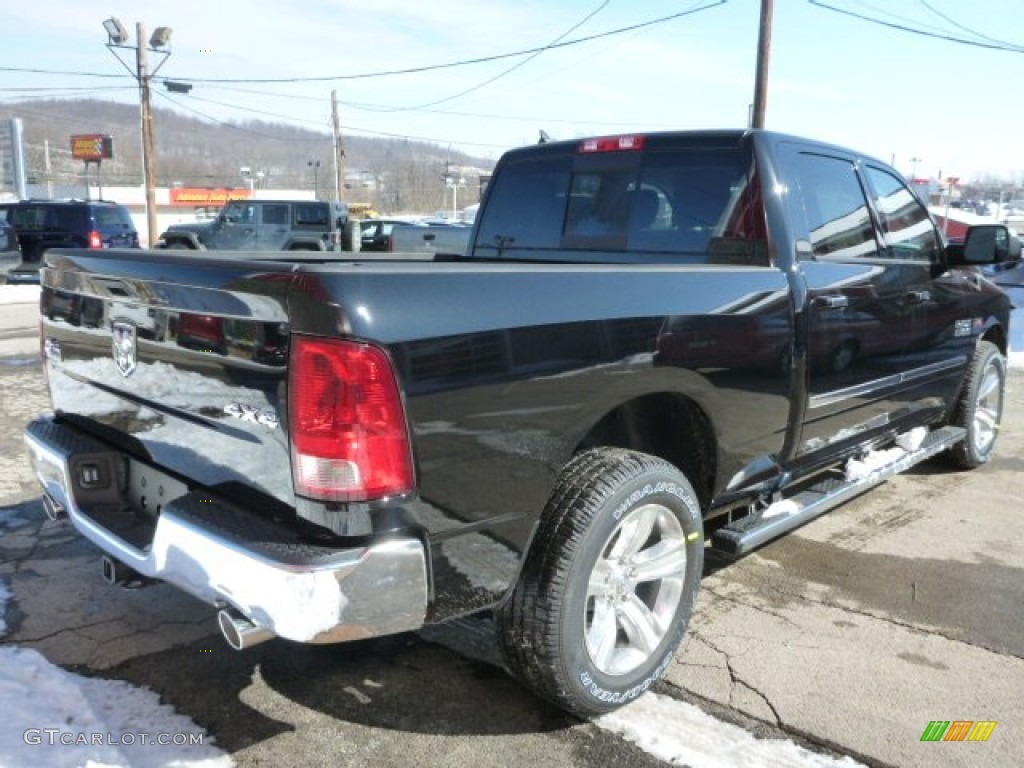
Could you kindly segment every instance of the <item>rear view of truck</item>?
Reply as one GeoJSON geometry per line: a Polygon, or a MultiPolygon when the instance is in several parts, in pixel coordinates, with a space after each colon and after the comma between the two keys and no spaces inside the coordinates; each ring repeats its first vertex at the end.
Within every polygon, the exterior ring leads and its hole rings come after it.
{"type": "Polygon", "coordinates": [[[101,256],[51,255],[41,297],[41,348],[55,415],[31,422],[25,435],[31,461],[44,490],[44,504],[51,518],[65,517],[104,552],[103,575],[113,584],[167,581],[220,608],[219,623],[228,642],[240,649],[276,635],[302,642],[336,642],[421,627],[428,601],[424,544],[381,515],[364,515],[337,536],[296,513],[304,507],[311,518],[342,502],[368,510],[408,493],[413,485],[411,450],[401,399],[387,356],[380,348],[357,342],[292,332],[288,303],[309,301],[291,264],[269,260],[200,260],[194,256],[107,252],[101,256]],[[393,527],[392,536],[368,538],[375,526],[393,527]]]}

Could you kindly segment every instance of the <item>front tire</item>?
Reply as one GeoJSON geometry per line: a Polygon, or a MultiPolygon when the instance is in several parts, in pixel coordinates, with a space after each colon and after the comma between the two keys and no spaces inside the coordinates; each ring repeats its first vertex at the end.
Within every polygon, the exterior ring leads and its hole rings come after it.
{"type": "Polygon", "coordinates": [[[951,424],[964,428],[967,432],[965,439],[949,450],[948,455],[953,464],[962,469],[973,469],[987,462],[991,456],[997,438],[1002,416],[1006,376],[1006,360],[995,345],[986,341],[980,341],[977,346],[951,424]]]}
{"type": "Polygon", "coordinates": [[[602,447],[578,455],[564,469],[546,507],[518,583],[497,617],[504,655],[511,672],[538,695],[575,714],[586,717],[606,713],[636,698],[661,677],[679,646],[693,610],[703,565],[703,534],[700,508],[690,483],[673,465],[650,455],[602,447]]]}

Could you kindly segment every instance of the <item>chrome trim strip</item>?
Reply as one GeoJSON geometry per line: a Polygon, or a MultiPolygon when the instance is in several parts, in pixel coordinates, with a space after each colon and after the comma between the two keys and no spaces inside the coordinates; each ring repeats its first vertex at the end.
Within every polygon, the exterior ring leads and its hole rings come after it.
{"type": "Polygon", "coordinates": [[[827,393],[810,396],[807,407],[811,410],[824,407],[858,397],[864,396],[897,385],[914,381],[925,378],[947,371],[965,367],[967,360],[966,354],[957,357],[872,381],[827,393]]]}

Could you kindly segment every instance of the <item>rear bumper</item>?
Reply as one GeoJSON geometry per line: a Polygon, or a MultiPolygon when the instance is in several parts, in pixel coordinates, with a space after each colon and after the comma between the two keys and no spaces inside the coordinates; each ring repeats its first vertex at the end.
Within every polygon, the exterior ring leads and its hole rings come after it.
{"type": "Polygon", "coordinates": [[[100,549],[145,576],[170,583],[213,605],[234,608],[257,626],[293,641],[316,643],[340,642],[416,629],[423,625],[428,601],[426,550],[416,537],[396,537],[353,548],[337,549],[308,544],[286,527],[214,499],[120,453],[65,424],[46,418],[30,422],[24,435],[32,467],[47,496],[66,513],[76,529],[100,549]],[[133,474],[145,476],[149,487],[175,496],[152,510],[132,498],[133,474]]]}

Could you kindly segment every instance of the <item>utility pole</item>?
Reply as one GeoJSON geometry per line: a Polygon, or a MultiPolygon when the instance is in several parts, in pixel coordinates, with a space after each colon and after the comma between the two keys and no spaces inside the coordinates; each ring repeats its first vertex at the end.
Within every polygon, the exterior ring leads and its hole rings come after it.
{"type": "Polygon", "coordinates": [[[171,52],[162,49],[169,45],[173,30],[169,27],[157,27],[147,46],[144,23],[136,22],[137,46],[128,45],[130,36],[123,24],[114,16],[102,22],[108,36],[107,47],[127,71],[135,77],[139,85],[142,149],[147,221],[147,239],[149,247],[154,247],[157,236],[157,221],[155,193],[155,158],[150,88],[152,78],[166,62],[171,52]],[[134,69],[119,55],[115,49],[134,48],[136,53],[134,69]],[[152,72],[149,71],[148,54],[149,49],[165,57],[152,72]]]}
{"type": "Polygon", "coordinates": [[[771,32],[773,12],[773,0],[761,0],[760,22],[756,68],[753,112],[751,120],[751,127],[759,129],[765,127],[767,96],[767,83],[771,45],[771,32]]]}
{"type": "MultiPolygon", "coordinates": [[[[47,199],[53,199],[53,186],[50,150],[48,139],[44,139],[44,165],[46,177],[47,193],[47,199]]],[[[88,184],[86,184],[86,188],[88,191],[88,184]]]]}
{"type": "Polygon", "coordinates": [[[147,235],[149,248],[153,248],[156,242],[158,229],[155,196],[155,160],[154,141],[147,48],[143,41],[147,41],[144,24],[137,21],[137,37],[138,43],[136,47],[137,75],[140,91],[142,148],[147,221],[147,235]]]}
{"type": "Polygon", "coordinates": [[[335,188],[337,201],[341,201],[344,187],[344,164],[345,152],[340,129],[340,124],[337,95],[336,89],[331,91],[334,150],[335,188]]]}

